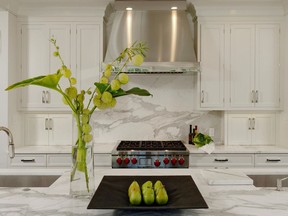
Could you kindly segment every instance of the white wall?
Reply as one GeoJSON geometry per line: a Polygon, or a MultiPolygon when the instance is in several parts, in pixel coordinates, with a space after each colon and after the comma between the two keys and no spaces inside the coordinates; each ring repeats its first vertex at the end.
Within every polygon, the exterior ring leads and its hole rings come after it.
{"type": "MultiPolygon", "coordinates": [[[[283,88],[283,108],[284,108],[283,112],[280,113],[280,119],[279,117],[280,125],[279,123],[280,139],[280,145],[283,146],[288,146],[287,132],[288,130],[288,84],[287,86],[288,80],[288,62],[287,60],[288,54],[288,15],[286,11],[285,20],[285,30],[286,28],[285,35],[285,50],[284,56],[283,58],[285,63],[284,68],[283,78],[282,82],[283,88]]],[[[288,10],[288,5],[287,3],[286,7],[288,10]]]]}
{"type": "MultiPolygon", "coordinates": [[[[1,11],[0,14],[0,73],[1,77],[0,82],[0,125],[10,128],[11,109],[10,102],[10,94],[8,98],[9,93],[4,90],[11,82],[10,80],[11,74],[15,74],[15,69],[16,63],[15,54],[16,46],[15,42],[16,28],[16,20],[15,16],[5,11],[1,11]]],[[[8,149],[8,138],[5,132],[0,132],[0,167],[3,168],[7,167],[7,163],[8,159],[7,155],[8,149]]]]}
{"type": "MultiPolygon", "coordinates": [[[[0,73],[1,77],[0,82],[0,125],[3,126],[7,127],[8,125],[8,93],[4,90],[8,84],[8,22],[9,16],[8,12],[2,11],[0,13],[0,73]]],[[[6,167],[7,165],[7,145],[8,141],[7,136],[4,132],[0,132],[0,167],[6,167]]]]}

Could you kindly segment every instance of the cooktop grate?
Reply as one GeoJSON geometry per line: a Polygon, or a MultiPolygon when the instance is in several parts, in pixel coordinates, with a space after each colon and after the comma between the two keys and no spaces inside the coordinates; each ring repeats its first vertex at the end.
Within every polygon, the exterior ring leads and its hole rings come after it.
{"type": "Polygon", "coordinates": [[[126,141],[121,141],[117,147],[118,152],[119,151],[124,150],[167,150],[186,150],[186,148],[182,141],[177,140],[173,141],[156,141],[152,140],[138,141],[124,140],[126,141]]]}

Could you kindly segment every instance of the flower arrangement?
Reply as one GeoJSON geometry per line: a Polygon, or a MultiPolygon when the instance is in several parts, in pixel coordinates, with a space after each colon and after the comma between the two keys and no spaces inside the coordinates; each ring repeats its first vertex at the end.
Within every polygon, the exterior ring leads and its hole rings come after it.
{"type": "Polygon", "coordinates": [[[122,51],[118,57],[112,62],[106,65],[105,69],[99,82],[95,82],[93,87],[85,90],[78,90],[76,86],[77,82],[76,78],[72,76],[72,72],[65,64],[61,56],[59,46],[57,46],[56,39],[52,38],[49,40],[54,46],[56,50],[53,55],[59,59],[61,63],[61,66],[56,73],[30,78],[16,83],[5,89],[8,90],[31,85],[41,86],[52,89],[60,93],[63,99],[63,103],[69,106],[76,121],[77,127],[77,140],[75,146],[72,151],[72,155],[76,154],[75,159],[76,165],[72,167],[71,176],[71,183],[75,176],[75,172],[79,171],[84,173],[86,181],[86,188],[88,192],[90,192],[88,171],[86,161],[86,147],[93,139],[92,133],[92,128],[90,123],[90,119],[95,109],[103,110],[105,109],[114,107],[117,102],[116,98],[132,94],[140,96],[149,96],[151,95],[147,90],[136,87],[126,90],[122,89],[122,86],[128,83],[129,79],[128,75],[122,72],[123,68],[129,63],[131,62],[136,66],[141,65],[148,49],[143,42],[136,42],[122,51]],[[61,78],[66,78],[68,86],[64,89],[59,83],[61,78]],[[116,68],[118,70],[112,79],[112,70],[116,68]]]}

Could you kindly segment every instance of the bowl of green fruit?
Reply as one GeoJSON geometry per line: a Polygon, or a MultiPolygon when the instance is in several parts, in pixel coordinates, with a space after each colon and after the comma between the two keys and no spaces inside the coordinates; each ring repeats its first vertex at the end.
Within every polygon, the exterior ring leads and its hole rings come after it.
{"type": "Polygon", "coordinates": [[[154,210],[181,209],[189,209],[208,208],[206,203],[193,179],[190,175],[172,175],[164,176],[104,176],[93,196],[87,208],[90,209],[110,209],[133,210],[154,210]]]}

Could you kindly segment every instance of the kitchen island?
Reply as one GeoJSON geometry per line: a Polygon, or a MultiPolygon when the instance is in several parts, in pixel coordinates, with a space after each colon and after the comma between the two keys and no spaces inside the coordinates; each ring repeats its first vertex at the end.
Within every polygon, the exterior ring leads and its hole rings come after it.
{"type": "MultiPolygon", "coordinates": [[[[209,173],[211,173],[211,179],[218,175],[223,175],[228,170],[213,169],[215,170],[189,169],[120,169],[98,168],[95,170],[96,178],[96,188],[104,175],[191,175],[210,209],[194,209],[172,210],[150,211],[105,210],[91,210],[86,208],[91,200],[85,199],[73,198],[69,196],[69,171],[62,170],[57,170],[57,174],[62,173],[61,177],[57,180],[49,187],[33,188],[8,188],[0,187],[0,216],[6,216],[10,215],[17,216],[37,216],[42,215],[48,216],[65,215],[69,216],[84,215],[99,215],[103,216],[114,215],[129,215],[134,216],[141,215],[196,215],[222,216],[241,215],[251,215],[272,216],[270,215],[284,216],[288,216],[288,190],[280,191],[276,191],[275,188],[257,188],[250,184],[241,184],[227,181],[224,185],[208,185],[209,173]]],[[[12,175],[13,173],[22,174],[15,170],[0,170],[0,173],[12,175]]],[[[30,172],[30,174],[37,173],[36,169],[25,172],[30,172]]],[[[53,170],[46,170],[49,175],[53,175],[53,170]]],[[[113,190],[112,192],[106,196],[113,196],[113,190]]]]}

